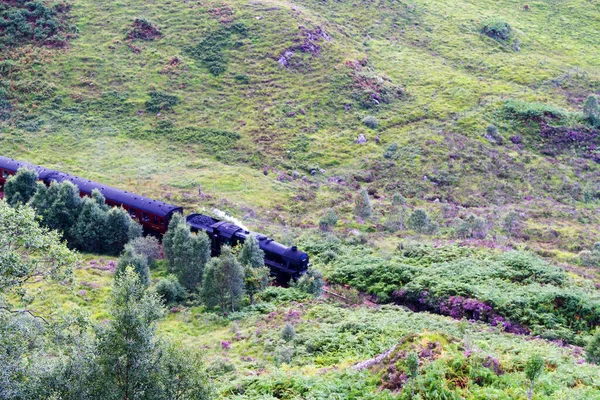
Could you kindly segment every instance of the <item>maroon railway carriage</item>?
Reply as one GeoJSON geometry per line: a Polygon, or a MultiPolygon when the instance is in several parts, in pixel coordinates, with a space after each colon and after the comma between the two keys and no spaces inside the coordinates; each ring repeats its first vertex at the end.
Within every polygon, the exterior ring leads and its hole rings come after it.
{"type": "Polygon", "coordinates": [[[166,232],[171,216],[176,212],[183,213],[183,208],[156,200],[133,193],[112,187],[79,177],[61,172],[0,156],[0,199],[4,194],[4,185],[9,176],[14,175],[20,167],[27,167],[36,170],[41,181],[48,185],[53,181],[61,182],[69,181],[78,187],[81,196],[91,196],[92,190],[97,189],[105,197],[107,206],[122,207],[127,210],[132,219],[140,223],[147,232],[162,234],[166,232]]]}

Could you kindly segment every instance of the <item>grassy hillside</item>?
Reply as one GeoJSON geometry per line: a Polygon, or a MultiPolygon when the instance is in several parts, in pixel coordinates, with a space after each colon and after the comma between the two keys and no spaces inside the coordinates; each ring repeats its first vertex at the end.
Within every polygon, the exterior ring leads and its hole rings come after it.
{"type": "MultiPolygon", "coordinates": [[[[393,398],[407,381],[395,372],[396,351],[434,349],[419,383],[424,389],[441,385],[462,398],[525,398],[524,362],[531,353],[545,354],[547,372],[539,383],[539,398],[599,398],[598,367],[584,363],[582,346],[598,324],[598,268],[577,255],[599,241],[600,132],[582,113],[587,96],[600,93],[600,7],[587,0],[518,2],[509,0],[316,1],[132,0],[105,2],[74,0],[70,5],[57,2],[56,30],[8,35],[9,28],[0,26],[0,154],[69,172],[184,206],[187,211],[220,209],[285,243],[295,242],[310,253],[314,265],[342,292],[358,296],[349,286],[366,293],[354,305],[342,304],[334,298],[311,300],[290,289],[270,288],[260,305],[227,318],[195,305],[176,310],[161,324],[161,332],[188,346],[206,348],[207,361],[221,395],[235,398],[393,398]],[[494,306],[486,318],[463,327],[447,302],[471,298],[494,306]],[[426,210],[436,230],[417,232],[408,219],[416,208],[426,210]],[[372,217],[360,218],[354,212],[356,194],[366,188],[373,208],[372,217]],[[518,335],[492,322],[499,315],[527,328],[532,335],[518,335]],[[293,346],[281,340],[278,334],[290,317],[298,334],[293,346]],[[399,346],[376,364],[358,371],[350,367],[394,347],[399,346]],[[514,248],[532,259],[509,261],[514,248]],[[324,227],[323,216],[335,213],[337,221],[324,227]]],[[[77,286],[50,290],[40,286],[39,308],[52,309],[56,304],[87,309],[97,321],[106,317],[104,302],[109,295],[110,271],[85,264],[77,272],[77,286]]],[[[20,2],[0,4],[0,13],[20,2]]]]}

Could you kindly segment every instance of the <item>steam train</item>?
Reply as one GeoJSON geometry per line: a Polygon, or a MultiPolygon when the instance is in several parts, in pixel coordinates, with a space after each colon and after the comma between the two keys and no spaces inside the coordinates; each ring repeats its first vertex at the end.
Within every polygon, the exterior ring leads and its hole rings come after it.
{"type": "MultiPolygon", "coordinates": [[[[183,213],[183,208],[89,180],[62,172],[5,157],[0,156],[0,198],[4,197],[4,185],[10,176],[16,174],[19,168],[26,167],[37,172],[39,180],[48,186],[54,181],[59,183],[69,181],[78,187],[81,196],[91,196],[92,190],[97,189],[102,193],[106,200],[106,204],[115,207],[122,207],[127,210],[131,218],[141,224],[146,232],[152,234],[160,236],[166,232],[171,218],[174,213],[183,213]]],[[[271,270],[272,275],[277,276],[278,280],[296,279],[308,269],[309,259],[307,254],[299,250],[294,246],[289,247],[276,242],[264,235],[256,234],[259,244],[265,255],[265,263],[271,270]]],[[[222,245],[234,246],[242,243],[252,233],[232,223],[220,220],[201,214],[191,214],[185,219],[193,232],[204,231],[209,237],[211,241],[211,251],[213,256],[219,255],[222,245]]]]}

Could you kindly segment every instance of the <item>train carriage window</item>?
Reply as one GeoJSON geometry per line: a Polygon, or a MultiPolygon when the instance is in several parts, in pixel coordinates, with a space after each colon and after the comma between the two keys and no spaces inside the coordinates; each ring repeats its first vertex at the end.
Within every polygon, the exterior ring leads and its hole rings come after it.
{"type": "Polygon", "coordinates": [[[149,216],[146,212],[142,212],[142,221],[144,222],[148,222],[150,221],[150,217],[149,216]]]}
{"type": "Polygon", "coordinates": [[[159,223],[158,217],[157,216],[153,216],[153,223],[154,225],[158,225],[159,223]]]}
{"type": "Polygon", "coordinates": [[[129,213],[132,219],[137,219],[137,214],[135,209],[131,208],[129,209],[129,213]]]}
{"type": "Polygon", "coordinates": [[[165,223],[163,218],[161,218],[160,221],[160,225],[164,225],[165,223]]]}
{"type": "Polygon", "coordinates": [[[8,178],[9,175],[9,171],[6,170],[2,170],[2,178],[8,178]]]}

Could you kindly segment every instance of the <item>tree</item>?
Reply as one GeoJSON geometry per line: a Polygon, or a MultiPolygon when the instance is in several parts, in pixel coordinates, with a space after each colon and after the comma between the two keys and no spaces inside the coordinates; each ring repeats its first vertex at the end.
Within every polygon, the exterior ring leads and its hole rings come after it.
{"type": "Polygon", "coordinates": [[[160,300],[157,295],[147,291],[144,283],[140,281],[139,276],[132,268],[128,268],[115,279],[109,309],[111,319],[107,327],[97,332],[98,341],[96,347],[97,355],[95,363],[98,365],[100,374],[104,376],[96,379],[106,382],[103,388],[98,388],[104,395],[98,398],[108,399],[132,399],[155,398],[159,388],[153,378],[155,374],[157,353],[160,349],[155,335],[156,323],[160,317],[164,315],[164,310],[160,300]]]}
{"type": "Polygon", "coordinates": [[[128,238],[129,227],[132,221],[127,211],[122,208],[113,207],[107,212],[106,221],[105,241],[104,242],[103,249],[106,253],[115,255],[121,253],[125,245],[128,241],[129,237],[128,238]]]}
{"type": "Polygon", "coordinates": [[[591,339],[586,347],[586,358],[588,362],[598,365],[600,365],[600,331],[597,331],[591,339]]]}
{"type": "Polygon", "coordinates": [[[428,214],[425,210],[419,209],[415,209],[409,217],[408,222],[408,227],[412,229],[421,234],[429,232],[432,224],[428,214]]]}
{"type": "Polygon", "coordinates": [[[411,398],[414,398],[414,391],[415,381],[418,375],[419,369],[419,357],[416,352],[412,352],[407,355],[406,361],[406,365],[408,370],[408,375],[411,380],[411,398]]]}
{"type": "Polygon", "coordinates": [[[72,229],[78,220],[83,202],[80,196],[79,189],[72,183],[68,181],[60,183],[53,181],[49,188],[37,191],[30,204],[35,208],[37,213],[42,217],[43,224],[49,228],[57,230],[63,233],[63,238],[74,245],[76,236],[71,235],[72,229]]]}
{"type": "Polygon", "coordinates": [[[187,349],[178,351],[172,344],[161,341],[156,334],[156,324],[165,311],[156,293],[148,291],[133,268],[128,268],[115,279],[109,306],[110,318],[109,322],[95,327],[95,336],[83,338],[69,355],[40,387],[46,392],[38,398],[59,398],[65,400],[93,400],[97,399],[110,400],[202,400],[211,398],[210,386],[204,373],[198,354],[187,349]]]}
{"type": "Polygon", "coordinates": [[[132,246],[136,253],[146,256],[148,263],[149,267],[152,268],[156,262],[162,255],[161,246],[159,241],[156,237],[152,236],[147,236],[143,237],[138,237],[132,240],[128,243],[132,246]]]}
{"type": "Polygon", "coordinates": [[[245,290],[249,295],[251,304],[254,304],[254,295],[262,291],[268,286],[270,278],[270,269],[264,265],[264,253],[260,247],[257,239],[255,235],[251,234],[246,239],[238,256],[238,260],[244,269],[244,278],[245,290]]]}
{"type": "Polygon", "coordinates": [[[5,201],[0,201],[0,305],[2,309],[7,310],[7,296],[21,288],[27,283],[38,278],[58,280],[69,280],[72,275],[72,269],[77,259],[76,255],[69,250],[64,243],[60,243],[60,235],[55,231],[51,231],[40,226],[31,207],[18,205],[12,209],[5,201]]]}
{"type": "Polygon", "coordinates": [[[38,175],[36,171],[25,167],[20,167],[16,174],[8,178],[5,184],[4,190],[5,194],[5,199],[11,206],[15,206],[19,204],[26,204],[34,195],[37,189],[38,175]]]}
{"type": "Polygon", "coordinates": [[[525,374],[530,383],[527,396],[529,400],[531,400],[533,396],[533,390],[535,382],[540,375],[543,371],[545,364],[544,360],[538,355],[534,353],[528,360],[525,367],[525,374]]]}
{"type": "Polygon", "coordinates": [[[6,201],[0,201],[0,398],[22,399],[34,397],[40,378],[40,372],[48,369],[51,365],[44,339],[45,331],[50,327],[49,320],[30,309],[16,308],[13,301],[28,295],[26,288],[27,283],[40,279],[48,281],[69,281],[77,258],[60,240],[59,234],[40,226],[31,207],[20,205],[11,208],[6,201]]]}
{"type": "Polygon", "coordinates": [[[372,214],[372,208],[368,192],[366,189],[362,189],[357,195],[355,199],[355,205],[354,212],[358,217],[363,218],[369,218],[372,214]]]}
{"type": "Polygon", "coordinates": [[[244,272],[242,267],[233,254],[232,249],[228,246],[223,246],[221,254],[218,258],[213,258],[210,263],[206,266],[204,273],[202,289],[202,297],[205,303],[209,306],[214,306],[219,305],[223,312],[230,307],[231,311],[235,311],[235,305],[239,303],[244,293],[244,272]]]}
{"type": "Polygon", "coordinates": [[[596,127],[600,125],[600,107],[598,103],[598,98],[594,95],[590,95],[584,103],[583,110],[584,117],[591,126],[596,127]]]}
{"type": "Polygon", "coordinates": [[[105,246],[107,223],[107,213],[93,198],[87,197],[83,201],[80,214],[76,224],[71,229],[71,235],[74,239],[74,245],[79,249],[84,251],[97,253],[103,250],[105,246]]]}
{"type": "Polygon", "coordinates": [[[196,235],[192,234],[189,227],[181,215],[175,214],[169,224],[169,228],[163,239],[163,247],[167,264],[168,271],[176,275],[183,286],[190,291],[196,290],[202,279],[204,269],[210,258],[210,240],[205,232],[200,232],[196,235]]]}
{"type": "Polygon", "coordinates": [[[146,286],[149,286],[150,280],[148,261],[147,257],[136,252],[130,244],[126,245],[122,255],[119,259],[115,273],[115,277],[120,277],[129,267],[138,275],[140,282],[146,286]]]}
{"type": "Polygon", "coordinates": [[[294,328],[292,324],[288,323],[286,323],[284,327],[282,329],[280,333],[281,338],[286,342],[293,340],[296,335],[295,329],[294,328]]]}
{"type": "Polygon", "coordinates": [[[168,275],[167,277],[160,280],[156,285],[154,289],[156,292],[166,304],[175,303],[179,302],[185,299],[187,294],[186,290],[179,282],[176,276],[172,275],[168,275]]]}

